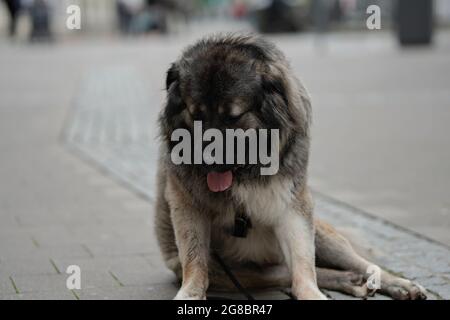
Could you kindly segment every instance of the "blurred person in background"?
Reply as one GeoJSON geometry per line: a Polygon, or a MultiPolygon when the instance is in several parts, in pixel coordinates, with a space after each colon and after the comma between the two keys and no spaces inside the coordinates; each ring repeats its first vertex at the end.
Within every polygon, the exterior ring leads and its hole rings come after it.
{"type": "Polygon", "coordinates": [[[311,2],[311,14],[313,25],[316,31],[320,33],[328,31],[330,26],[331,18],[331,14],[335,5],[335,1],[327,0],[316,0],[311,2]]]}
{"type": "Polygon", "coordinates": [[[18,18],[21,8],[21,1],[19,0],[3,0],[7,8],[10,18],[9,25],[8,29],[9,35],[11,38],[15,36],[17,27],[17,22],[18,18]]]}
{"type": "Polygon", "coordinates": [[[119,28],[121,32],[125,34],[129,32],[130,28],[130,24],[132,20],[134,14],[143,6],[144,2],[143,0],[116,0],[116,8],[119,21],[119,28]]]}
{"type": "Polygon", "coordinates": [[[52,41],[53,39],[51,28],[51,3],[47,0],[22,0],[27,8],[30,15],[32,28],[31,29],[30,38],[29,38],[31,42],[44,41],[52,41]]]}
{"type": "Polygon", "coordinates": [[[295,32],[304,30],[307,24],[309,12],[309,1],[303,0],[294,0],[290,1],[286,0],[270,0],[266,1],[251,1],[252,5],[250,9],[250,15],[255,23],[258,30],[263,33],[274,33],[295,32]]]}
{"type": "Polygon", "coordinates": [[[143,2],[142,7],[133,18],[130,25],[130,32],[134,34],[138,34],[147,33],[153,31],[159,31],[164,33],[167,31],[166,14],[166,1],[162,0],[147,0],[143,2]]]}
{"type": "Polygon", "coordinates": [[[234,0],[232,6],[232,16],[237,19],[242,19],[246,17],[248,8],[247,9],[246,3],[242,0],[234,0]]]}
{"type": "Polygon", "coordinates": [[[167,32],[167,15],[169,10],[178,10],[180,9],[176,1],[166,0],[117,0],[117,11],[119,22],[119,28],[122,33],[127,34],[141,34],[154,31],[167,32]]]}

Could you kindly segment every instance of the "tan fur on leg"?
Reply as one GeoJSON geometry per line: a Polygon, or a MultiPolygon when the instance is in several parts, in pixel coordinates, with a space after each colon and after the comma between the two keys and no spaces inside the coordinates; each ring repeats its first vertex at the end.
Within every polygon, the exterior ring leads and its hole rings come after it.
{"type": "Polygon", "coordinates": [[[174,299],[193,300],[201,300],[206,299],[206,291],[208,287],[208,267],[211,223],[206,215],[199,212],[197,208],[194,208],[190,202],[186,200],[185,196],[176,179],[174,178],[168,180],[166,195],[171,209],[171,218],[175,232],[175,238],[182,269],[182,286],[174,299]]]}
{"type": "MultiPolygon", "coordinates": [[[[329,225],[321,221],[315,221],[316,233],[316,258],[318,265],[338,269],[355,272],[364,276],[364,280],[367,280],[368,276],[367,272],[369,267],[375,265],[356,253],[348,240],[341,235],[333,228],[329,225]]],[[[403,300],[407,299],[416,300],[426,299],[426,291],[420,286],[408,280],[397,277],[381,269],[381,285],[380,292],[388,295],[395,299],[399,299],[403,300]]]]}

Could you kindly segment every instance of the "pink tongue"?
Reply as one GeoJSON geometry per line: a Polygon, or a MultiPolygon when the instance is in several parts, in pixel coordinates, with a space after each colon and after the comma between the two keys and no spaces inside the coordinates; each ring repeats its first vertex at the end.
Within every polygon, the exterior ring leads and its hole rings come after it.
{"type": "Polygon", "coordinates": [[[231,171],[227,171],[222,173],[216,172],[212,172],[208,173],[207,178],[207,183],[210,190],[210,191],[215,192],[221,192],[226,190],[231,187],[233,178],[233,175],[231,171]]]}

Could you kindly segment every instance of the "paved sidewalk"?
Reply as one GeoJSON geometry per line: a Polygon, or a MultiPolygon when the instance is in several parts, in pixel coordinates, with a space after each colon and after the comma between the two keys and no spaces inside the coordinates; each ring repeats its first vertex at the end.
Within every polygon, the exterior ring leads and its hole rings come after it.
{"type": "MultiPolygon", "coordinates": [[[[78,43],[65,43],[52,47],[39,46],[27,47],[17,44],[11,47],[0,42],[0,126],[0,219],[0,299],[170,299],[175,295],[177,287],[173,275],[163,266],[153,234],[152,206],[154,187],[154,168],[157,152],[155,120],[163,97],[163,75],[170,61],[174,59],[184,44],[157,38],[128,44],[112,42],[78,43]],[[65,288],[68,265],[80,265],[82,272],[82,290],[70,291],[65,288]]],[[[444,246],[331,199],[316,192],[317,214],[336,225],[354,237],[362,248],[371,248],[370,255],[383,266],[408,278],[417,280],[432,292],[432,298],[450,299],[450,250],[444,246]]],[[[280,39],[282,45],[295,60],[295,69],[301,69],[300,60],[308,55],[280,39]]],[[[310,68],[305,70],[314,87],[323,80],[315,77],[313,70],[319,61],[314,60],[310,68]]],[[[255,293],[258,298],[287,299],[286,295],[279,292],[255,293]]],[[[331,120],[323,121],[325,110],[319,107],[316,113],[323,126],[329,125],[331,120]]],[[[323,185],[323,172],[316,169],[316,185],[323,185]]],[[[319,99],[319,105],[337,96],[337,92],[319,99]]],[[[347,58],[339,59],[326,61],[348,63],[347,58]]],[[[335,299],[349,298],[332,292],[335,299]]],[[[324,158],[319,149],[318,163],[324,158]]],[[[440,102],[446,96],[438,95],[440,102]]]]}
{"type": "MultiPolygon", "coordinates": [[[[68,145],[77,154],[104,169],[113,177],[150,201],[154,203],[155,171],[158,148],[154,141],[156,136],[155,128],[148,126],[148,121],[156,121],[156,114],[149,109],[150,98],[136,70],[124,67],[94,70],[85,81],[69,126],[66,132],[68,145]],[[100,87],[103,96],[99,98],[98,93],[100,87]]],[[[407,278],[414,279],[430,290],[435,298],[450,298],[450,250],[446,247],[364,213],[321,194],[315,193],[316,211],[319,216],[350,233],[356,233],[356,238],[364,241],[359,243],[360,247],[370,251],[370,256],[384,267],[407,278]]],[[[329,293],[333,298],[345,298],[341,294],[329,293]]],[[[152,259],[156,260],[159,258],[153,255],[152,259]]]]}

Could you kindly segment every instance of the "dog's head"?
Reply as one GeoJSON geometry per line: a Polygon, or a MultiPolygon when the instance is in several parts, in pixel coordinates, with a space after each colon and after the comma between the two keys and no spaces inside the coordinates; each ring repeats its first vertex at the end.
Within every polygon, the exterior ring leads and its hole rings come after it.
{"type": "MultiPolygon", "coordinates": [[[[167,101],[160,118],[163,139],[167,144],[170,152],[178,142],[173,141],[173,134],[176,129],[184,129],[195,136],[195,124],[201,124],[202,133],[211,128],[225,135],[226,129],[241,129],[246,132],[250,129],[266,129],[268,141],[272,129],[278,130],[279,140],[280,174],[292,174],[285,169],[305,170],[308,154],[308,143],[310,116],[310,105],[308,96],[302,86],[293,76],[283,54],[272,44],[256,36],[248,36],[227,35],[208,38],[188,48],[176,62],[168,69],[166,82],[167,94],[167,101]],[[300,158],[287,161],[286,155],[292,151],[298,152],[299,143],[302,144],[300,158]]],[[[246,139],[246,164],[225,162],[194,164],[194,154],[187,155],[193,159],[190,165],[184,164],[180,166],[198,176],[204,176],[211,191],[222,191],[228,189],[234,181],[257,179],[262,178],[260,169],[264,166],[258,159],[257,163],[247,163],[249,159],[250,139],[246,139]]],[[[223,159],[225,160],[229,151],[223,143],[223,159]]],[[[257,143],[264,139],[257,134],[257,143]]],[[[235,149],[236,153],[232,157],[238,157],[239,150],[235,149]]],[[[206,141],[199,142],[205,147],[206,141]]],[[[269,140],[268,148],[273,149],[269,140]]],[[[203,139],[199,135],[194,139],[203,139]]],[[[210,137],[209,141],[215,140],[210,137]]]]}

